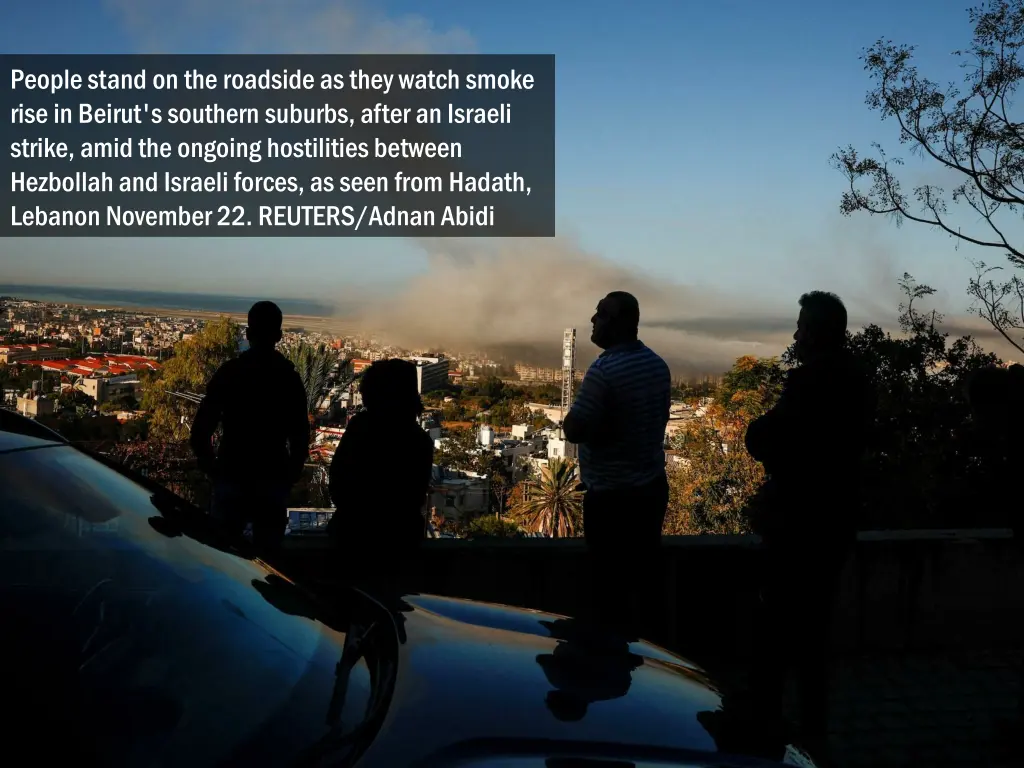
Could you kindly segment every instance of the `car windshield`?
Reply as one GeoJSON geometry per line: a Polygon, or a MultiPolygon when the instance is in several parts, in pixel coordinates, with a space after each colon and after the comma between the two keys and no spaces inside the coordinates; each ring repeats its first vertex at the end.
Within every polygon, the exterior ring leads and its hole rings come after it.
{"type": "Polygon", "coordinates": [[[323,757],[325,745],[346,745],[335,757],[342,761],[356,748],[346,736],[361,732],[377,693],[366,658],[341,672],[346,625],[331,617],[287,579],[260,563],[212,546],[185,523],[181,511],[171,514],[168,500],[70,446],[50,445],[0,453],[0,594],[9,668],[4,687],[12,706],[6,725],[50,734],[44,742],[32,746],[38,761],[57,756],[78,759],[78,764],[114,766],[208,766],[246,763],[285,765],[309,748],[323,757]]]}

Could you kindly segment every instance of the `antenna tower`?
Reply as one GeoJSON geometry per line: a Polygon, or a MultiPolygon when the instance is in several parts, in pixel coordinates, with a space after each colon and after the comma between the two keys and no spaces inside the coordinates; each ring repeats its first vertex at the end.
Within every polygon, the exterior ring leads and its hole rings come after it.
{"type": "Polygon", "coordinates": [[[573,399],[573,389],[575,369],[576,333],[576,328],[566,328],[563,337],[562,360],[562,384],[561,417],[563,421],[571,407],[573,399]]]}

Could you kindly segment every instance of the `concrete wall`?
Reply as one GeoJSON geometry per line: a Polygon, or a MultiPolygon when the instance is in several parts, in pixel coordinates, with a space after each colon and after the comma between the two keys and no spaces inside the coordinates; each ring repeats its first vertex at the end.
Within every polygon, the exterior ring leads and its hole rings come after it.
{"type": "MultiPolygon", "coordinates": [[[[844,575],[835,623],[834,646],[837,653],[858,655],[881,652],[1013,647],[1024,645],[1021,617],[1024,613],[1024,559],[1009,530],[862,532],[844,575]]],[[[661,631],[651,640],[696,657],[743,658],[756,640],[752,620],[760,545],[756,536],[665,537],[664,577],[651,595],[661,607],[661,631]]],[[[573,615],[581,604],[585,582],[583,541],[570,539],[498,540],[430,540],[425,543],[418,576],[421,591],[533,608],[573,615]]],[[[323,539],[298,536],[288,543],[292,569],[314,576],[323,574],[332,553],[323,539]]]]}

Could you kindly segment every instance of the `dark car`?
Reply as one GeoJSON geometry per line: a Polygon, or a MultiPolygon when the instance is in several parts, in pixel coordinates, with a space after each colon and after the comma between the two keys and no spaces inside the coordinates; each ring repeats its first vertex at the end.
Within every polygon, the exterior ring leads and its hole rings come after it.
{"type": "MultiPolygon", "coordinates": [[[[565,617],[421,594],[385,600],[352,589],[322,600],[220,536],[208,517],[165,490],[62,441],[56,434],[7,414],[0,424],[0,604],[5,642],[5,751],[26,754],[10,763],[60,761],[73,765],[136,766],[308,765],[529,767],[760,766],[780,764],[727,754],[706,727],[708,717],[720,714],[722,698],[701,669],[652,645],[612,641],[565,617]]],[[[814,765],[791,748],[786,765],[814,765]]]]}

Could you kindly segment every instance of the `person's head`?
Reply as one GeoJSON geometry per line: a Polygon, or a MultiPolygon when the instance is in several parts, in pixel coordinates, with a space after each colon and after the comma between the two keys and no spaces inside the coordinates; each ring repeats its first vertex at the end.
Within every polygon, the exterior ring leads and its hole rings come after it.
{"type": "Polygon", "coordinates": [[[978,428],[985,432],[997,431],[1014,406],[1010,401],[1014,375],[1004,368],[989,366],[973,372],[967,383],[966,393],[972,416],[978,428]]]}
{"type": "Polygon", "coordinates": [[[248,325],[246,334],[252,348],[273,348],[282,338],[283,315],[281,309],[272,301],[261,301],[254,304],[248,312],[248,325]]]}
{"type": "Polygon", "coordinates": [[[360,391],[364,405],[371,414],[402,419],[412,419],[420,415],[424,410],[418,389],[416,365],[410,361],[394,358],[373,363],[364,373],[360,385],[360,391]]]}
{"type": "Polygon", "coordinates": [[[549,690],[545,698],[545,703],[557,720],[564,722],[577,722],[583,720],[587,713],[588,708],[586,700],[573,695],[569,692],[559,689],[549,690]]]}
{"type": "Polygon", "coordinates": [[[1024,386],[1024,365],[1014,363],[1007,368],[1011,388],[1016,392],[1020,392],[1024,386]]]}
{"type": "Polygon", "coordinates": [[[636,340],[638,335],[639,317],[639,305],[637,299],[631,294],[621,291],[611,292],[599,302],[591,321],[593,326],[591,339],[594,344],[603,350],[619,344],[636,340]]]}
{"type": "Polygon", "coordinates": [[[845,344],[848,318],[846,309],[841,299],[835,294],[822,291],[812,291],[799,298],[800,311],[794,337],[796,359],[802,363],[828,356],[842,349],[845,344]]]}

